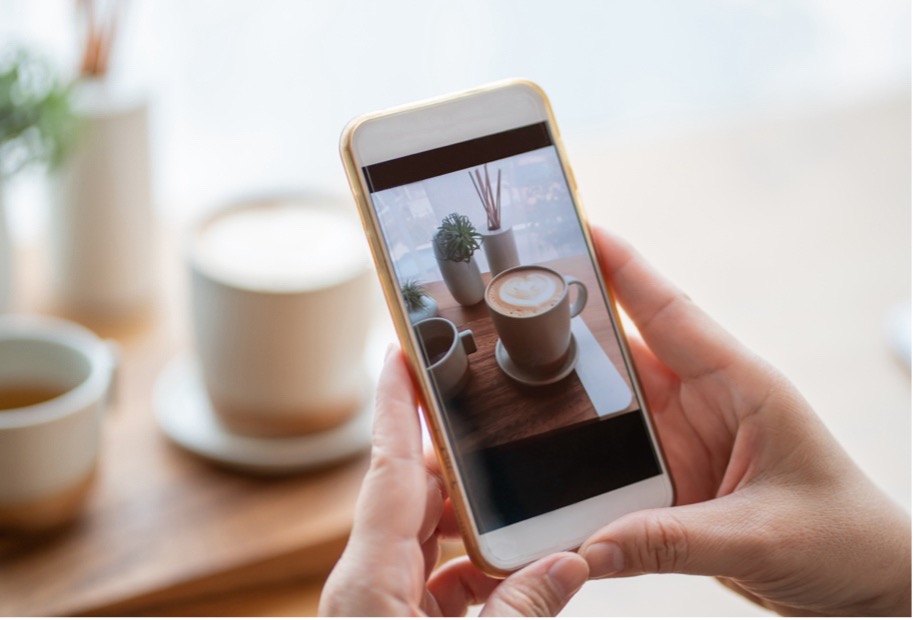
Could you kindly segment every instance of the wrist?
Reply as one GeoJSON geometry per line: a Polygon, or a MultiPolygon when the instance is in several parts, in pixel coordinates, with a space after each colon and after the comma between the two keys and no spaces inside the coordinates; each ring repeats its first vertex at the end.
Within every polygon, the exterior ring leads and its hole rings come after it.
{"type": "Polygon", "coordinates": [[[888,536],[893,541],[889,549],[885,547],[883,566],[872,573],[875,580],[874,595],[867,598],[855,609],[838,610],[843,615],[896,616],[912,616],[912,594],[911,533],[910,516],[895,506],[895,524],[888,528],[887,532],[897,534],[888,536]]]}

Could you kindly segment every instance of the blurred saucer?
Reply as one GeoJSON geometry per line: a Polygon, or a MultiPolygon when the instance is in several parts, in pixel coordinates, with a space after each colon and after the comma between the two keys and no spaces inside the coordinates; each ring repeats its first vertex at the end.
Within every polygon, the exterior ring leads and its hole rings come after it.
{"type": "Polygon", "coordinates": [[[574,370],[578,357],[578,346],[575,336],[571,334],[570,343],[566,360],[561,368],[555,372],[547,375],[519,366],[511,359],[501,341],[497,340],[495,353],[496,361],[503,372],[511,378],[520,383],[532,386],[540,386],[552,384],[565,378],[574,370]]]}
{"type": "Polygon", "coordinates": [[[232,433],[221,424],[211,405],[202,381],[197,360],[189,353],[184,353],[172,360],[161,373],[154,388],[153,405],[156,419],[163,432],[175,443],[194,454],[234,469],[261,474],[277,474],[301,471],[324,466],[350,457],[367,450],[370,444],[373,394],[369,394],[360,410],[345,424],[331,430],[294,437],[264,438],[244,436],[232,433]]]}

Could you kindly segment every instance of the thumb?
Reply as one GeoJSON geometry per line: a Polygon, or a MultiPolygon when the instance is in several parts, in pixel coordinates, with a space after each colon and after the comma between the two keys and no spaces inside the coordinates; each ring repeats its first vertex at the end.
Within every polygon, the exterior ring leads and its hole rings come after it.
{"type": "Polygon", "coordinates": [[[766,548],[765,531],[755,523],[754,513],[746,500],[730,496],[691,505],[660,509],[644,510],[623,516],[593,535],[578,549],[589,565],[591,578],[629,576],[647,573],[677,573],[731,577],[741,577],[766,548]]]}
{"type": "Polygon", "coordinates": [[[589,572],[586,562],[580,557],[572,553],[561,553],[549,556],[515,573],[503,581],[491,594],[481,612],[480,616],[555,616],[560,612],[569,600],[582,586],[588,578],[589,572]]]}

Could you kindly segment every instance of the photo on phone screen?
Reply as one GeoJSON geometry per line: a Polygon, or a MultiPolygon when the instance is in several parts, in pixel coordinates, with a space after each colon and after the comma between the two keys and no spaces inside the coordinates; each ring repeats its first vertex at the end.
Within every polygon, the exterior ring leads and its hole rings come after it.
{"type": "Polygon", "coordinates": [[[417,306],[422,310],[412,319],[469,501],[479,533],[487,533],[658,475],[662,472],[622,351],[621,340],[590,255],[561,161],[547,123],[538,123],[370,165],[362,169],[390,259],[400,285],[421,283],[426,295],[417,306]]]}

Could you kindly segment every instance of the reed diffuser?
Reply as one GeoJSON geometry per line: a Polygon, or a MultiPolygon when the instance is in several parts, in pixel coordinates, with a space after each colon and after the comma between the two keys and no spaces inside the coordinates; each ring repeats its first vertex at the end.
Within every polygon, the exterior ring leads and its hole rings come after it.
{"type": "Polygon", "coordinates": [[[121,2],[107,2],[107,10],[99,10],[99,5],[93,0],[77,0],[78,17],[82,23],[83,35],[83,50],[80,68],[80,77],[85,78],[101,79],[108,74],[112,49],[116,36],[120,19],[120,12],[121,2]]]}
{"type": "Polygon", "coordinates": [[[52,258],[55,300],[60,312],[104,332],[120,332],[120,327],[108,330],[109,325],[132,324],[140,316],[147,316],[155,295],[155,280],[153,276],[155,227],[151,202],[148,100],[144,93],[121,89],[111,74],[118,69],[113,59],[117,57],[123,2],[113,1],[77,0],[77,25],[82,45],[78,78],[73,93],[73,108],[80,123],[79,139],[56,177],[54,207],[56,211],[52,220],[52,258]]]}
{"type": "Polygon", "coordinates": [[[483,168],[483,176],[478,168],[475,172],[467,171],[470,177],[479,198],[486,212],[487,220],[487,228],[490,232],[500,230],[501,224],[501,170],[497,170],[497,179],[495,196],[494,193],[486,163],[483,168]]]}
{"type": "Polygon", "coordinates": [[[483,235],[483,246],[491,274],[495,276],[505,270],[520,264],[513,228],[509,226],[504,226],[502,215],[502,170],[498,168],[496,176],[495,191],[486,163],[481,171],[479,168],[468,172],[478,197],[486,213],[487,229],[483,235]]]}

